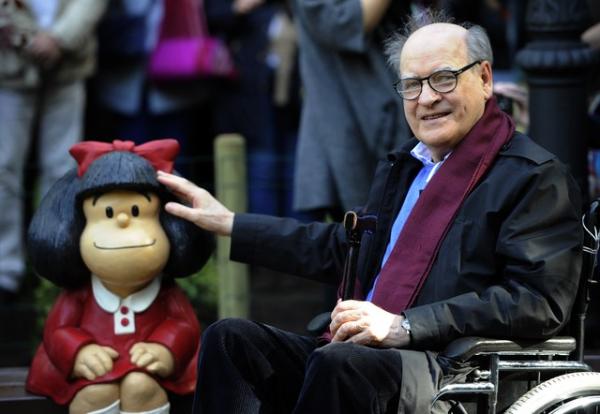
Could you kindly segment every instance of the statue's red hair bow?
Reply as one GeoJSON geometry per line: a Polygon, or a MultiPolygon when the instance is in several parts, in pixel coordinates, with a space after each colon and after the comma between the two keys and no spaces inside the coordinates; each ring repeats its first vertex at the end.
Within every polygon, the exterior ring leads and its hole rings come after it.
{"type": "Polygon", "coordinates": [[[174,139],[162,139],[152,141],[136,146],[134,142],[130,141],[115,140],[111,143],[100,142],[96,141],[84,141],[77,144],[73,145],[69,151],[78,164],[78,176],[81,177],[95,160],[108,153],[116,151],[131,152],[149,161],[156,171],[160,170],[171,173],[173,169],[174,161],[179,151],[180,147],[178,141],[174,139]]]}

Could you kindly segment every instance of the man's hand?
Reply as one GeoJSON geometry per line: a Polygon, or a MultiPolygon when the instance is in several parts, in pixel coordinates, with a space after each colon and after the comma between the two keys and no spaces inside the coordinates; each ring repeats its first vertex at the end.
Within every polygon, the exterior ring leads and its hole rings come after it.
{"type": "Polygon", "coordinates": [[[173,373],[174,367],[174,358],[170,351],[163,345],[155,343],[150,343],[138,342],[130,349],[131,362],[140,368],[144,368],[149,372],[164,378],[173,373]]]}
{"type": "Polygon", "coordinates": [[[232,8],[235,14],[242,15],[247,14],[251,12],[257,8],[265,3],[265,0],[234,0],[233,5],[232,3],[232,8]]]}
{"type": "Polygon", "coordinates": [[[113,367],[113,360],[119,356],[118,352],[112,348],[95,344],[90,344],[81,348],[77,354],[74,365],[72,375],[75,378],[84,378],[91,381],[111,371],[113,367]]]}
{"type": "Polygon", "coordinates": [[[392,0],[360,0],[362,8],[363,22],[363,27],[365,32],[371,32],[374,28],[378,26],[390,5],[392,0]]]}
{"type": "Polygon", "coordinates": [[[582,41],[586,43],[591,47],[596,50],[600,50],[600,23],[596,23],[596,24],[592,26],[582,33],[581,37],[582,41]]]}
{"type": "Polygon", "coordinates": [[[58,61],[62,54],[60,46],[58,42],[51,34],[44,32],[37,32],[31,39],[30,43],[27,48],[29,54],[45,68],[47,69],[53,66],[58,61]]]}
{"type": "Polygon", "coordinates": [[[505,96],[513,100],[517,107],[517,111],[513,116],[514,121],[520,126],[527,130],[529,123],[529,93],[526,88],[518,84],[511,82],[495,82],[493,85],[493,92],[496,94],[505,96]]]}
{"type": "Polygon", "coordinates": [[[401,326],[404,316],[390,313],[375,305],[370,302],[362,301],[348,300],[338,302],[332,313],[331,318],[330,330],[332,335],[332,342],[351,342],[366,345],[388,348],[400,348],[409,345],[410,341],[409,334],[401,326]]]}
{"type": "Polygon", "coordinates": [[[234,213],[225,207],[208,192],[185,179],[174,175],[159,171],[157,177],[159,182],[163,184],[182,200],[191,204],[191,208],[178,203],[170,202],[166,204],[165,209],[169,213],[189,221],[204,229],[223,236],[230,236],[232,232],[234,213]]]}

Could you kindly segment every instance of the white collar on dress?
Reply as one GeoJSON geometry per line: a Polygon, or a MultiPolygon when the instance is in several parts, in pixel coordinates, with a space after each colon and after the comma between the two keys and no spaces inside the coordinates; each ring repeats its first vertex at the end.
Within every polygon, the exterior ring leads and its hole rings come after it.
{"type": "Polygon", "coordinates": [[[139,291],[134,293],[123,299],[111,292],[103,285],[101,281],[96,275],[92,275],[92,289],[94,297],[98,305],[104,310],[111,313],[115,313],[123,302],[126,302],[129,307],[136,313],[144,311],[151,305],[158,295],[160,290],[162,275],[157,277],[146,287],[139,291]]]}

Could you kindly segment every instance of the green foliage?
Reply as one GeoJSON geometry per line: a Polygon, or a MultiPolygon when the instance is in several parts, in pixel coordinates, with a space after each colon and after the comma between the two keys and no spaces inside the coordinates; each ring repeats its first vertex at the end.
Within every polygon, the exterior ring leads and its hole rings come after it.
{"type": "Polygon", "coordinates": [[[201,270],[193,275],[186,278],[182,278],[176,279],[178,284],[186,293],[192,304],[200,321],[203,325],[207,325],[216,320],[218,301],[218,275],[216,265],[216,259],[213,254],[211,258],[201,270]]]}
{"type": "Polygon", "coordinates": [[[41,338],[44,325],[47,315],[55,301],[61,290],[61,289],[46,279],[40,278],[39,283],[34,291],[34,299],[37,307],[38,315],[36,326],[36,331],[39,332],[39,337],[41,338]]]}

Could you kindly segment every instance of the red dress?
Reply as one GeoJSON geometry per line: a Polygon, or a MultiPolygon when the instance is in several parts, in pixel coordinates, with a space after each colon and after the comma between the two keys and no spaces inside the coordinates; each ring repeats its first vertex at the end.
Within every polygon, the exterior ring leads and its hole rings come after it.
{"type": "Polygon", "coordinates": [[[174,374],[166,378],[154,377],[165,389],[177,394],[187,394],[193,392],[196,380],[196,365],[200,340],[200,327],[192,307],[182,290],[173,281],[163,282],[157,296],[147,309],[134,315],[135,321],[135,333],[115,335],[114,315],[101,308],[96,301],[90,285],[77,290],[64,292],[59,296],[46,321],[42,343],[34,356],[27,380],[26,387],[29,392],[50,397],[58,404],[68,404],[79,390],[90,384],[108,383],[117,381],[128,373],[134,371],[145,371],[130,362],[129,349],[138,342],[150,342],[162,344],[171,351],[175,362],[174,374]],[[112,347],[120,354],[113,362],[113,370],[92,381],[82,378],[72,379],[71,375],[76,355],[81,348],[89,343],[112,347]]]}

